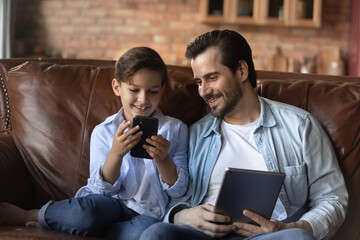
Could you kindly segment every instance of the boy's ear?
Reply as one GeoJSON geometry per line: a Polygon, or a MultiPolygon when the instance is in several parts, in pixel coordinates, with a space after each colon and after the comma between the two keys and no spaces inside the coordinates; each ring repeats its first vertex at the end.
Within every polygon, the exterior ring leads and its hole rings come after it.
{"type": "Polygon", "coordinates": [[[246,61],[242,60],[240,60],[238,66],[236,74],[237,74],[241,82],[243,82],[248,79],[248,66],[246,61]]]}
{"type": "Polygon", "coordinates": [[[120,94],[121,84],[114,78],[112,81],[112,86],[113,92],[114,92],[116,96],[120,96],[120,94]]]}

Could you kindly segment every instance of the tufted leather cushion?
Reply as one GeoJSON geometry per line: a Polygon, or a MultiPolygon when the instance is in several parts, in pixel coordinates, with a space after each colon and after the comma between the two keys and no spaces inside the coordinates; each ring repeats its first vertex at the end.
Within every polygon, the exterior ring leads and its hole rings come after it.
{"type": "Polygon", "coordinates": [[[91,132],[94,126],[116,111],[122,103],[114,97],[111,87],[114,69],[110,67],[99,67],[87,65],[82,66],[70,65],[62,65],[46,63],[27,62],[9,71],[8,91],[11,98],[13,137],[30,171],[36,185],[38,200],[40,204],[50,199],[56,200],[73,196],[77,189],[86,183],[89,166],[89,141],[91,132]]]}
{"type": "Polygon", "coordinates": [[[0,133],[5,132],[11,132],[10,116],[11,108],[10,110],[9,99],[7,95],[7,89],[6,85],[8,80],[8,70],[16,66],[28,61],[37,62],[39,63],[44,62],[48,62],[60,64],[84,65],[103,66],[113,67],[116,61],[110,60],[84,59],[68,59],[58,58],[60,59],[54,58],[13,58],[11,59],[1,59],[0,64],[0,104],[0,133]]]}

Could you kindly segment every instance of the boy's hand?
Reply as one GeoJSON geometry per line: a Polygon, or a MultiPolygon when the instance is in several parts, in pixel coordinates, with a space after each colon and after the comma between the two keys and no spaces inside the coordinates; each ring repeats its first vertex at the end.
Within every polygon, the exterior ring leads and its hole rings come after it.
{"type": "Polygon", "coordinates": [[[170,147],[170,142],[164,138],[160,135],[155,135],[150,138],[146,138],[146,142],[153,145],[154,146],[146,145],[143,146],[155,162],[156,166],[159,171],[161,178],[164,182],[170,186],[172,186],[177,181],[178,177],[176,166],[171,158],[168,153],[168,151],[170,147]]]}
{"type": "Polygon", "coordinates": [[[126,132],[124,134],[124,131],[132,124],[128,121],[123,121],[119,126],[113,138],[113,142],[112,146],[111,151],[118,156],[124,157],[123,156],[140,141],[142,133],[141,131],[135,134],[135,132],[139,130],[139,126],[136,126],[130,129],[126,132]]]}
{"type": "Polygon", "coordinates": [[[168,155],[168,151],[170,147],[170,142],[166,139],[164,138],[160,135],[155,135],[150,138],[147,138],[146,141],[148,143],[154,146],[146,145],[143,146],[149,154],[154,160],[156,162],[160,162],[165,160],[168,155]]]}
{"type": "Polygon", "coordinates": [[[102,175],[103,179],[113,185],[118,178],[119,178],[120,174],[120,169],[122,164],[122,160],[125,154],[129,152],[129,150],[139,142],[141,138],[142,132],[134,133],[139,130],[139,126],[130,129],[124,133],[125,130],[132,124],[128,121],[123,121],[119,126],[113,138],[112,146],[103,167],[102,171],[102,175]]]}

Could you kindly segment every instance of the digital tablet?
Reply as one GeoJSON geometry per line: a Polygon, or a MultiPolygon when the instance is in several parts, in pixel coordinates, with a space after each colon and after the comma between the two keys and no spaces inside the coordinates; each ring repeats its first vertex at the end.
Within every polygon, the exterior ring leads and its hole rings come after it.
{"type": "Polygon", "coordinates": [[[255,212],[267,219],[270,219],[274,208],[283,182],[286,174],[273,172],[249,170],[243,169],[227,168],[224,175],[219,193],[216,202],[214,212],[231,217],[232,222],[239,222],[254,223],[248,218],[241,213],[246,209],[255,212]]]}

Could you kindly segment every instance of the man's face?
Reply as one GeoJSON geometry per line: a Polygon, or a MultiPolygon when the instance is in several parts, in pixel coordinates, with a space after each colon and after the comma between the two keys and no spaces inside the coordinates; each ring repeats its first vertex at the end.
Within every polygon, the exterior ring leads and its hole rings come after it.
{"type": "Polygon", "coordinates": [[[242,96],[242,90],[240,85],[232,71],[221,63],[221,55],[217,47],[211,47],[196,57],[191,63],[194,74],[194,78],[198,85],[198,90],[200,95],[211,108],[211,112],[214,116],[223,118],[223,117],[232,113],[235,107],[239,102],[242,96]]]}

